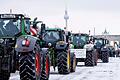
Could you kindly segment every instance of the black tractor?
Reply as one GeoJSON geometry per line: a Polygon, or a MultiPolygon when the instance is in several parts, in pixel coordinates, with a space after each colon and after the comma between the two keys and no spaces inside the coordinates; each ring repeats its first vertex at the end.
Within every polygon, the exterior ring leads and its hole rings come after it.
{"type": "Polygon", "coordinates": [[[73,35],[72,42],[74,46],[74,49],[71,49],[71,52],[74,52],[76,56],[77,62],[85,62],[85,66],[93,66],[97,65],[97,60],[96,55],[97,57],[96,52],[96,50],[94,48],[94,43],[93,45],[94,41],[93,39],[94,37],[87,35],[89,34],[77,33],[73,33],[72,37],[73,35]]]}
{"type": "Polygon", "coordinates": [[[94,42],[95,46],[96,50],[97,48],[98,58],[99,59],[101,59],[104,63],[108,63],[109,61],[109,50],[107,44],[109,44],[109,41],[107,39],[101,38],[96,38],[94,39],[95,43],[94,42]]]}
{"type": "Polygon", "coordinates": [[[67,74],[71,72],[75,72],[76,64],[76,58],[74,53],[70,53],[70,36],[71,36],[70,32],[67,32],[59,28],[46,28],[45,30],[45,26],[41,31],[42,36],[41,37],[41,38],[43,42],[43,47],[47,47],[48,48],[51,61],[51,67],[52,65],[54,69],[54,71],[57,66],[58,68],[58,73],[61,74],[67,74]]]}

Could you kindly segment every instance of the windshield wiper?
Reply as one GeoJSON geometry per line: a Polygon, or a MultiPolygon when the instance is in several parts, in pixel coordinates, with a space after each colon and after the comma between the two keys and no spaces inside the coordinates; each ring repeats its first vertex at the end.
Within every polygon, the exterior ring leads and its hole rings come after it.
{"type": "Polygon", "coordinates": [[[15,33],[14,37],[18,37],[23,34],[20,32],[16,34],[15,33]]]}

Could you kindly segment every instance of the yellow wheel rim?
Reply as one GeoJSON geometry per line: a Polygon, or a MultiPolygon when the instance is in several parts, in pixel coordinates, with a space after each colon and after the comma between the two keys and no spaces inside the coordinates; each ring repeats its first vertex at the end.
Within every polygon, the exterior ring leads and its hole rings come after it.
{"type": "Polygon", "coordinates": [[[67,64],[69,70],[70,68],[70,53],[68,53],[67,56],[67,64]]]}
{"type": "Polygon", "coordinates": [[[76,58],[74,56],[73,68],[74,70],[76,66],[76,58]]]}

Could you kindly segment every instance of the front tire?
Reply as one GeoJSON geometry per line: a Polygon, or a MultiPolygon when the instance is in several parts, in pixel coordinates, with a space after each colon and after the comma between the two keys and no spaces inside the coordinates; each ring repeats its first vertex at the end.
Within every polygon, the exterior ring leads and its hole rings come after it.
{"type": "Polygon", "coordinates": [[[6,58],[2,58],[1,56],[0,61],[0,80],[9,80],[10,74],[10,65],[9,62],[10,64],[9,60],[10,62],[10,57],[6,58]],[[3,70],[3,68],[4,68],[4,69],[3,70]]]}
{"type": "Polygon", "coordinates": [[[43,60],[42,58],[42,64],[43,66],[42,67],[41,80],[49,80],[50,68],[50,57],[48,53],[44,53],[43,51],[43,58],[42,56],[43,60]]]}

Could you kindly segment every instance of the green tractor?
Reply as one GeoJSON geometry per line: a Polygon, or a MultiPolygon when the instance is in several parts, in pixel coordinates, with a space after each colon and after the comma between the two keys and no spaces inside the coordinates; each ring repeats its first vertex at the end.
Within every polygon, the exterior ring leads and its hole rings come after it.
{"type": "Polygon", "coordinates": [[[59,28],[46,28],[44,27],[41,31],[42,36],[41,38],[43,42],[43,47],[45,47],[49,48],[49,52],[51,63],[51,67],[52,65],[55,71],[56,66],[57,68],[58,66],[58,73],[61,74],[67,74],[71,72],[75,72],[76,64],[76,57],[74,53],[70,53],[70,42],[69,42],[71,34],[70,32],[66,32],[63,30],[59,28]]]}
{"type": "Polygon", "coordinates": [[[25,15],[19,14],[0,14],[0,80],[9,80],[10,74],[11,73],[15,73],[16,70],[19,70],[20,78],[22,80],[32,79],[33,80],[40,80],[41,78],[41,69],[43,58],[42,54],[44,54],[41,49],[40,46],[40,39],[36,37],[30,35],[30,18],[23,16],[25,15]]]}
{"type": "Polygon", "coordinates": [[[101,38],[96,38],[94,39],[95,43],[94,42],[95,46],[96,50],[97,48],[98,58],[99,59],[101,59],[104,63],[108,63],[109,61],[109,50],[107,46],[108,43],[109,45],[109,41],[107,39],[101,38]]]}
{"type": "MultiPolygon", "coordinates": [[[[29,28],[31,34],[27,34],[24,29],[23,32],[24,34],[18,37],[17,40],[15,49],[19,56],[19,64],[20,78],[21,80],[25,80],[29,79],[34,80],[47,80],[49,79],[50,63],[50,59],[49,57],[47,48],[42,48],[41,45],[41,40],[37,37],[39,36],[38,32],[39,32],[37,29],[37,24],[40,22],[36,20],[38,19],[36,17],[33,22],[34,23],[30,25],[32,26],[29,25],[30,30],[29,28]]],[[[25,24],[24,27],[22,29],[24,28],[25,30],[25,24]]]]}
{"type": "Polygon", "coordinates": [[[21,35],[25,33],[25,32],[22,31],[26,28],[25,27],[21,25],[23,25],[23,20],[25,23],[27,32],[29,31],[28,27],[29,23],[29,18],[23,16],[22,14],[0,14],[0,80],[9,80],[10,74],[10,73],[14,73],[18,68],[17,66],[18,60],[17,54],[15,50],[15,47],[16,41],[19,35],[21,35]],[[24,17],[24,19],[22,18],[24,17]]]}
{"type": "Polygon", "coordinates": [[[77,62],[85,62],[85,66],[93,66],[97,65],[97,60],[96,55],[97,57],[96,53],[96,49],[95,51],[94,46],[93,41],[94,43],[93,39],[94,37],[87,35],[89,34],[77,33],[73,33],[72,36],[72,44],[74,45],[74,49],[71,49],[71,52],[74,52],[76,56],[77,62]]]}

